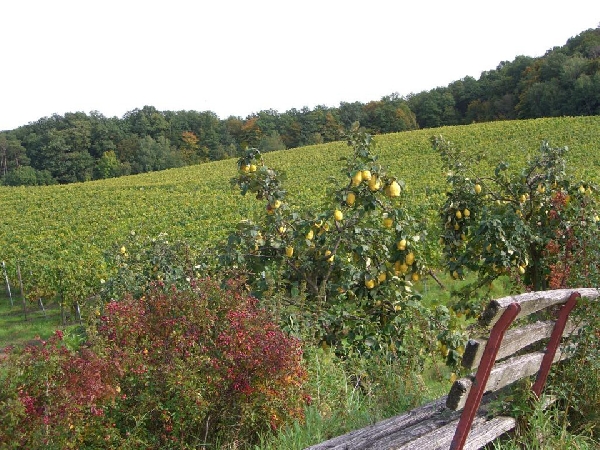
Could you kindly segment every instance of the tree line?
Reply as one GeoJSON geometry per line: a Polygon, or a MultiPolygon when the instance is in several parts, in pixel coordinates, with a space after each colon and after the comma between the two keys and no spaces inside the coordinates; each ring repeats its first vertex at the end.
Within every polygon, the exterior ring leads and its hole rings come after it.
{"type": "Polygon", "coordinates": [[[567,41],[564,46],[551,49],[541,58],[518,56],[512,61],[503,61],[495,69],[483,72],[478,79],[468,76],[443,87],[404,96],[392,94],[372,102],[341,102],[338,107],[318,106],[314,108],[291,109],[283,113],[272,110],[264,110],[244,118],[232,116],[222,120],[212,111],[160,111],[151,105],[128,112],[121,118],[107,117],[96,111],[90,113],[78,112],[42,118],[13,130],[0,132],[0,183],[7,185],[37,185],[78,182],[148,172],[237,156],[247,147],[255,147],[265,152],[341,140],[344,131],[357,121],[368,133],[377,134],[478,122],[560,116],[600,115],[600,27],[585,31],[567,41]]]}

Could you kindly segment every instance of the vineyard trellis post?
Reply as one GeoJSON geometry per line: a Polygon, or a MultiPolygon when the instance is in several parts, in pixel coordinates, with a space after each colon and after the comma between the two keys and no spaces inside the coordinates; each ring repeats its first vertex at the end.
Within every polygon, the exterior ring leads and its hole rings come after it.
{"type": "Polygon", "coordinates": [[[60,313],[61,319],[61,323],[64,327],[66,324],[66,315],[64,305],[64,298],[63,285],[62,281],[63,279],[63,275],[62,270],[59,269],[58,274],[58,281],[59,285],[58,287],[59,295],[60,313]]]}
{"type": "Polygon", "coordinates": [[[25,297],[24,292],[22,277],[20,268],[20,264],[21,263],[17,262],[17,272],[20,289],[20,293],[22,301],[25,320],[27,320],[27,312],[26,301],[25,297]]]}
{"type": "Polygon", "coordinates": [[[5,278],[7,295],[9,296],[11,307],[14,307],[14,304],[11,291],[9,279],[7,273],[5,261],[2,261],[2,265],[4,277],[5,278]]]}
{"type": "MultiPolygon", "coordinates": [[[[42,310],[46,318],[47,314],[41,297],[38,297],[38,305],[42,310]]],[[[33,278],[33,274],[31,270],[30,269],[30,274],[31,278],[33,278]]]]}
{"type": "Polygon", "coordinates": [[[44,314],[45,318],[47,315],[42,299],[42,297],[39,297],[38,300],[38,304],[42,310],[44,314]]]}

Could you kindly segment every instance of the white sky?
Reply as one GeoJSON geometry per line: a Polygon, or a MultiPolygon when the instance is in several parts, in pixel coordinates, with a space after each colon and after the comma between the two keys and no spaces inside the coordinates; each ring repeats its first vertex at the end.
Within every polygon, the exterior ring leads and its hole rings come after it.
{"type": "Polygon", "coordinates": [[[160,110],[211,110],[223,119],[231,115],[243,117],[268,108],[282,112],[320,105],[337,107],[340,102],[368,102],[396,92],[402,96],[445,85],[468,75],[478,78],[482,71],[494,69],[501,61],[514,59],[517,55],[542,56],[548,49],[565,44],[567,39],[600,24],[600,1],[508,0],[491,2],[483,0],[414,0],[410,2],[398,0],[209,0],[0,0],[0,130],[13,129],[54,113],[96,110],[110,118],[150,104],[160,110]]]}

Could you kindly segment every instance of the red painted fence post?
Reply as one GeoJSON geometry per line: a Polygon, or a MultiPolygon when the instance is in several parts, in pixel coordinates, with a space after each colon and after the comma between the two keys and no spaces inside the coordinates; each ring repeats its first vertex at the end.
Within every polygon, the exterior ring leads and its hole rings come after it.
{"type": "Polygon", "coordinates": [[[539,397],[544,386],[551,367],[568,319],[570,313],[576,304],[581,295],[577,292],[573,292],[570,296],[567,302],[562,307],[560,311],[554,327],[543,359],[535,382],[531,390],[539,397]]]}
{"type": "Polygon", "coordinates": [[[493,327],[490,334],[490,338],[487,343],[472,386],[468,396],[449,450],[462,450],[471,428],[474,419],[480,404],[492,368],[493,368],[499,348],[505,333],[519,313],[521,309],[520,305],[516,303],[512,303],[507,308],[498,321],[493,327]]]}

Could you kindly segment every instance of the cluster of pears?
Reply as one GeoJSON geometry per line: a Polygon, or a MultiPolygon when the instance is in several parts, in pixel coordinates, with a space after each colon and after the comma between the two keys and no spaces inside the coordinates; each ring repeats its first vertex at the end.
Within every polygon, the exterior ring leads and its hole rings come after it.
{"type": "MultiPolygon", "coordinates": [[[[370,171],[371,170],[357,170],[351,178],[351,187],[359,187],[363,182],[366,183],[371,192],[377,192],[383,188],[386,195],[391,198],[400,196],[401,188],[397,181],[393,180],[385,185],[379,175],[370,171]]],[[[356,192],[350,191],[347,195],[346,202],[349,206],[353,206],[356,199],[356,192]]]]}

